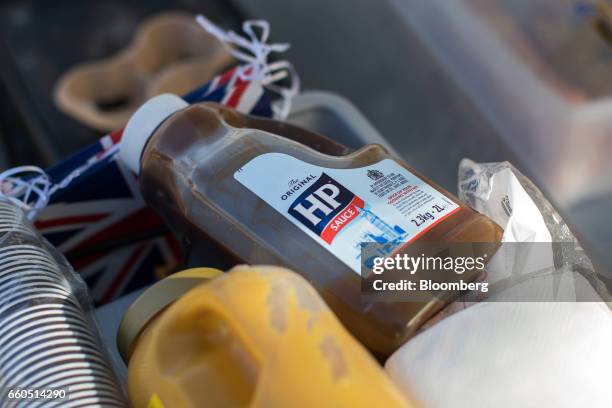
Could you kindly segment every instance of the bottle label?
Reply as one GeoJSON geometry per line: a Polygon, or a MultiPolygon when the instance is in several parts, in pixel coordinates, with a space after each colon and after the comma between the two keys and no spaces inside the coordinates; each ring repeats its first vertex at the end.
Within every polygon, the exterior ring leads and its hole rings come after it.
{"type": "Polygon", "coordinates": [[[441,221],[459,210],[458,205],[393,160],[385,159],[373,165],[359,168],[345,169],[326,168],[307,163],[286,154],[276,153],[266,153],[253,159],[235,172],[234,178],[279,212],[308,235],[330,251],[357,273],[361,274],[361,242],[378,242],[390,255],[405,243],[412,241],[441,221]]]}

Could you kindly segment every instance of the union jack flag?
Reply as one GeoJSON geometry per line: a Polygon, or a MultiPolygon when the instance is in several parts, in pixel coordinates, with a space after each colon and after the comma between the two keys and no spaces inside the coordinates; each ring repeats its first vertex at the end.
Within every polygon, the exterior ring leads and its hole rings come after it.
{"type": "MultiPolygon", "coordinates": [[[[38,215],[35,225],[48,240],[65,254],[75,270],[82,274],[96,303],[102,304],[163,277],[177,269],[184,262],[179,246],[158,216],[146,204],[141,195],[136,177],[113,156],[100,159],[103,153],[120,141],[123,130],[118,130],[47,170],[52,180],[60,181],[76,168],[88,162],[95,163],[66,188],[58,191],[52,198],[47,208],[38,215]]],[[[216,77],[200,88],[193,91],[184,97],[187,102],[214,101],[236,109],[244,113],[267,117],[272,117],[270,99],[261,84],[235,78],[234,68],[216,77]]]]}

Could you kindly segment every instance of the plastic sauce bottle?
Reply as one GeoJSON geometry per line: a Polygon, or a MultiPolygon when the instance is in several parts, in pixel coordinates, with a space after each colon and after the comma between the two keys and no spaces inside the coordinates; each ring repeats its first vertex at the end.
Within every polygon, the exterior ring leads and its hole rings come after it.
{"type": "Polygon", "coordinates": [[[133,344],[128,371],[129,396],[134,407],[250,407],[254,408],[335,406],[340,407],[413,407],[398,391],[375,360],[344,328],[315,291],[302,277],[284,268],[239,266],[225,274],[198,286],[185,294],[149,322],[133,344]]]}
{"type": "MultiPolygon", "coordinates": [[[[137,111],[126,126],[120,150],[121,159],[135,172],[139,173],[142,192],[147,203],[157,210],[183,241],[197,247],[198,242],[214,239],[241,262],[285,266],[299,273],[312,283],[350,331],[371,350],[380,356],[387,356],[418,330],[420,326],[444,306],[445,301],[434,299],[428,302],[366,303],[361,298],[361,279],[360,244],[365,241],[386,242],[499,242],[503,231],[494,222],[469,208],[455,197],[391,155],[381,145],[369,145],[351,153],[325,137],[279,122],[252,118],[215,104],[204,103],[188,106],[181,98],[166,94],[151,99],[137,111]]],[[[459,294],[449,293],[444,297],[450,299],[459,294]]]]}
{"type": "Polygon", "coordinates": [[[132,303],[124,315],[117,332],[117,348],[123,360],[127,363],[132,352],[132,348],[143,328],[165,308],[193,288],[223,273],[222,271],[214,268],[192,268],[175,273],[157,282],[148,288],[132,303]]]}

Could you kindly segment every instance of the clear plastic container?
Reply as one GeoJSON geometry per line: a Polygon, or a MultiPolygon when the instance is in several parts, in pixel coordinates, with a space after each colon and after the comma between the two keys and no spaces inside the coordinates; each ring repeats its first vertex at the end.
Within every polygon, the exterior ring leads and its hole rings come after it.
{"type": "Polygon", "coordinates": [[[571,0],[412,0],[408,2],[391,1],[450,74],[471,97],[521,159],[521,164],[556,202],[566,207],[592,193],[595,184],[601,189],[612,189],[612,163],[609,159],[612,148],[612,44],[609,30],[612,25],[611,5],[608,1],[578,2],[571,0]]]}

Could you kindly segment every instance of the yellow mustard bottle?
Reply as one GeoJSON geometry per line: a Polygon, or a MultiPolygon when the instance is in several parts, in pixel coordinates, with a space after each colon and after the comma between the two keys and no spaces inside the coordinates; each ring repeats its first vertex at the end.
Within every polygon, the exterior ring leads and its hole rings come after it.
{"type": "Polygon", "coordinates": [[[223,273],[223,271],[213,268],[205,268],[201,267],[184,270],[173,274],[151,286],[133,302],[124,315],[117,332],[117,346],[119,353],[127,364],[137,338],[144,328],[153,319],[170,304],[193,288],[223,273]]]}
{"type": "Polygon", "coordinates": [[[415,406],[402,396],[369,353],[352,337],[306,280],[295,273],[283,268],[267,266],[255,267],[239,266],[192,289],[151,320],[141,332],[131,348],[128,371],[128,387],[131,403],[136,407],[253,407],[369,407],[373,406],[396,407],[410,407],[415,406]]]}

